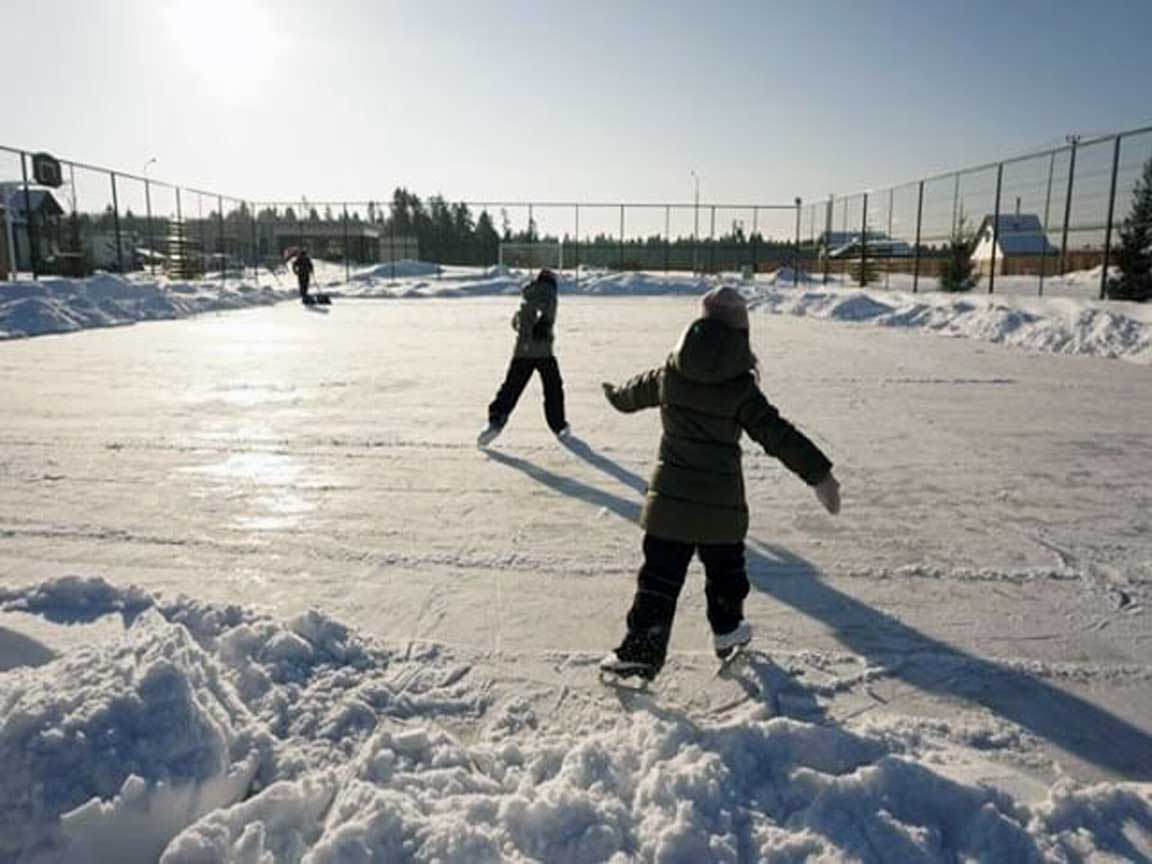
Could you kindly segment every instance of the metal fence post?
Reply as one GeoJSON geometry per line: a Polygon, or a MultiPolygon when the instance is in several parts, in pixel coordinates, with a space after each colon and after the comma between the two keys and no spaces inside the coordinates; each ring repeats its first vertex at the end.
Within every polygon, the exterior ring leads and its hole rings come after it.
{"type": "Polygon", "coordinates": [[[224,237],[224,225],[223,202],[222,196],[217,195],[217,222],[218,230],[217,253],[220,257],[221,271],[221,282],[226,285],[228,265],[228,259],[224,237]]]}
{"type": "Polygon", "coordinates": [[[866,287],[867,283],[866,275],[867,261],[867,240],[868,222],[867,217],[869,194],[863,192],[862,211],[861,236],[861,251],[859,281],[860,287],[866,287]]]}
{"type": "Polygon", "coordinates": [[[1102,267],[1099,299],[1104,300],[1107,295],[1108,272],[1110,261],[1110,248],[1113,225],[1114,211],[1118,170],[1123,135],[1117,135],[1115,141],[1111,176],[1108,208],[1102,267]]]}
{"type": "Polygon", "coordinates": [[[793,282],[794,286],[799,286],[800,243],[801,221],[802,198],[796,197],[794,200],[796,213],[795,228],[795,240],[793,264],[793,282]]]}
{"type": "Polygon", "coordinates": [[[1071,136],[1070,160],[1062,232],[1060,259],[1060,276],[1066,272],[1066,262],[1069,228],[1074,182],[1076,159],[1079,136],[1071,136]]]}
{"type": "Polygon", "coordinates": [[[999,236],[999,225],[1002,183],[1003,163],[998,164],[993,220],[993,230],[989,277],[988,294],[994,293],[994,289],[997,261],[997,251],[999,236]]]}
{"type": "Polygon", "coordinates": [[[752,233],[750,239],[752,262],[752,268],[753,278],[755,278],[755,274],[759,272],[759,243],[758,220],[758,207],[753,207],[753,222],[752,233]]]}
{"type": "Polygon", "coordinates": [[[959,201],[960,172],[955,173],[954,188],[954,196],[952,212],[952,223],[951,236],[955,238],[957,230],[958,209],[959,201]]]}
{"type": "Polygon", "coordinates": [[[1041,267],[1039,282],[1038,296],[1043,296],[1048,250],[1048,226],[1049,222],[1051,197],[1056,152],[1052,152],[1050,156],[1050,164],[1047,183],[1043,224],[1042,228],[1041,267]]]}
{"type": "Polygon", "coordinates": [[[575,219],[575,258],[574,262],[576,285],[579,286],[580,276],[580,238],[579,215],[579,205],[574,205],[575,219]]]}
{"type": "Polygon", "coordinates": [[[343,250],[345,269],[345,279],[346,283],[350,281],[349,239],[349,230],[347,204],[343,203],[343,250]]]}
{"type": "Polygon", "coordinates": [[[894,197],[895,187],[890,188],[887,230],[889,244],[889,252],[887,258],[885,270],[885,288],[890,289],[890,278],[892,267],[893,246],[891,244],[893,239],[894,197]]]}
{"type": "Polygon", "coordinates": [[[825,286],[829,283],[830,275],[830,264],[831,236],[833,219],[834,197],[830,193],[826,207],[826,221],[823,248],[823,283],[825,286]]]}
{"type": "Polygon", "coordinates": [[[709,235],[710,252],[709,259],[710,261],[710,272],[714,274],[716,271],[716,242],[715,238],[716,206],[712,205],[710,213],[711,218],[710,237],[709,235]]]}
{"type": "Polygon", "coordinates": [[[665,238],[665,253],[664,270],[666,274],[670,271],[670,255],[671,249],[670,226],[670,206],[665,205],[665,230],[664,234],[665,238]]]}
{"type": "Polygon", "coordinates": [[[624,259],[625,253],[624,249],[625,217],[625,207],[622,203],[620,206],[620,221],[618,270],[624,271],[624,259]]]}
{"type": "Polygon", "coordinates": [[[258,232],[256,207],[255,202],[250,202],[251,230],[252,251],[251,258],[253,269],[253,276],[258,288],[259,284],[259,265],[258,232]]]}
{"type": "Polygon", "coordinates": [[[113,202],[113,215],[114,233],[116,245],[117,259],[117,264],[120,274],[126,273],[124,264],[120,221],[119,216],[116,176],[116,172],[110,172],[112,200],[113,202]]]}
{"type": "Polygon", "coordinates": [[[915,237],[914,254],[913,287],[913,293],[918,293],[918,286],[920,270],[922,226],[922,215],[923,201],[924,181],[920,181],[918,185],[918,196],[915,237]]]}
{"type": "Polygon", "coordinates": [[[390,265],[391,281],[395,282],[396,274],[395,223],[395,205],[393,205],[389,220],[389,237],[390,253],[389,251],[390,265]]]}
{"type": "Polygon", "coordinates": [[[154,230],[150,194],[150,181],[145,177],[144,182],[146,202],[147,235],[148,239],[149,255],[149,274],[155,276],[155,256],[156,252],[155,247],[154,230]]]}
{"type": "MultiPolygon", "coordinates": [[[[25,223],[27,239],[29,246],[29,259],[34,282],[39,279],[39,267],[38,232],[34,224],[28,180],[26,154],[21,150],[21,166],[22,170],[25,223]]],[[[13,249],[14,269],[18,274],[17,250],[13,249]]]]}

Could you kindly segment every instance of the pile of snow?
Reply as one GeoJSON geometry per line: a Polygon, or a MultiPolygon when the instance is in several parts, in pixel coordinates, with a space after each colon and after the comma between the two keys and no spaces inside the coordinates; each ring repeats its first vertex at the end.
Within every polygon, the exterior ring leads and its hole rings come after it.
{"type": "MultiPolygon", "coordinates": [[[[1152,853],[1152,787],[1138,784],[1057,785],[1043,801],[1026,802],[948,771],[955,757],[926,726],[883,714],[854,730],[772,716],[768,705],[754,700],[723,720],[697,720],[642,693],[619,700],[600,694],[588,658],[566,657],[571,689],[587,688],[592,712],[572,728],[548,728],[533,713],[530,682],[483,677],[470,660],[438,647],[387,649],[314,611],[283,622],[250,608],[213,606],[180,597],[172,601],[95,579],[73,577],[0,593],[0,609],[62,622],[84,622],[111,615],[124,620],[123,635],[102,646],[78,649],[44,665],[0,674],[0,859],[13,862],[138,861],[187,862],[536,861],[969,860],[1077,860],[1109,855],[1128,860],[1152,853]]],[[[1000,746],[977,734],[975,748],[1000,746]]]]}
{"type": "Polygon", "coordinates": [[[238,282],[164,282],[100,273],[91,277],[76,279],[48,277],[38,281],[0,282],[0,339],[72,332],[89,328],[128,324],[140,321],[180,318],[204,312],[235,309],[275,303],[291,295],[238,282]]]}
{"type": "MultiPolygon", "coordinates": [[[[516,271],[503,267],[478,268],[446,267],[422,262],[405,261],[396,263],[396,277],[392,277],[391,264],[382,264],[357,271],[347,282],[337,286],[335,292],[342,296],[389,299],[470,297],[515,295],[534,275],[534,271],[516,271]]],[[[680,274],[655,274],[647,272],[623,272],[583,269],[557,273],[560,294],[599,296],[660,296],[699,295],[705,293],[717,284],[714,278],[680,274]]]]}
{"type": "Polygon", "coordinates": [[[375,265],[367,269],[360,270],[350,278],[352,282],[373,282],[381,280],[387,280],[441,275],[443,267],[436,263],[405,259],[392,262],[387,262],[375,265]]]}
{"type": "Polygon", "coordinates": [[[1152,309],[1137,304],[1066,298],[1007,297],[982,294],[911,293],[900,291],[861,290],[832,288],[810,288],[791,291],[766,288],[748,294],[751,307],[770,313],[800,315],[889,327],[921,329],[946,335],[990,341],[1041,352],[1117,358],[1152,364],[1152,309]]]}

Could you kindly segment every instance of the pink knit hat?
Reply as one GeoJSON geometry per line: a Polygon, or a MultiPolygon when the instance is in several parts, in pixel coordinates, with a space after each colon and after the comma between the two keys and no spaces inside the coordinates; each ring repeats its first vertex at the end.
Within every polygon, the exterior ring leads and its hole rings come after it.
{"type": "Polygon", "coordinates": [[[738,291],[730,287],[724,286],[712,289],[701,298],[702,317],[719,321],[734,329],[741,330],[749,330],[749,320],[746,301],[738,291]]]}

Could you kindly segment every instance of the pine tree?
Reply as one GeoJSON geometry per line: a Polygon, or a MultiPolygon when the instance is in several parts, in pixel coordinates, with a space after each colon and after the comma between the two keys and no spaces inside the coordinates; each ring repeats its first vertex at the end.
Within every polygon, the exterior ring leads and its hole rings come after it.
{"type": "Polygon", "coordinates": [[[1116,253],[1116,264],[1121,272],[1119,278],[1109,278],[1106,288],[1107,296],[1112,299],[1146,302],[1152,299],[1152,157],[1145,164],[1141,176],[1134,187],[1132,208],[1120,232],[1120,245],[1116,253]]]}
{"type": "Polygon", "coordinates": [[[974,263],[971,257],[975,247],[975,236],[968,230],[966,220],[961,216],[954,234],[945,247],[939,278],[940,291],[951,292],[968,292],[978,283],[978,277],[974,272],[974,263]]]}

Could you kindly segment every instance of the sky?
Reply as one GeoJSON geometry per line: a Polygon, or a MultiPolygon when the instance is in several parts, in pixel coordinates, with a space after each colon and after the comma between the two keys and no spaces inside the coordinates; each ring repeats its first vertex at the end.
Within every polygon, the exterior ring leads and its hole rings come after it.
{"type": "Polygon", "coordinates": [[[845,0],[701,2],[386,0],[0,0],[0,26],[9,74],[0,112],[0,143],[141,174],[151,158],[150,175],[254,200],[387,199],[395,185],[456,200],[692,201],[698,176],[702,201],[783,204],[881,186],[1062,142],[1066,133],[1100,133],[1152,124],[1151,0],[1010,0],[845,0]]]}

